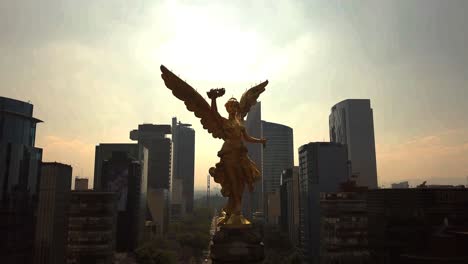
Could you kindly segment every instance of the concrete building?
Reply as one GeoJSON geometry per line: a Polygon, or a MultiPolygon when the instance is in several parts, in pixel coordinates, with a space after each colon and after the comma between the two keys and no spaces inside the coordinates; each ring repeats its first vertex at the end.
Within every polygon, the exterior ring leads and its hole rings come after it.
{"type": "Polygon", "coordinates": [[[141,196],[142,202],[146,208],[144,216],[146,221],[150,221],[151,225],[160,228],[162,233],[166,232],[169,219],[169,206],[166,200],[160,198],[161,194],[170,192],[170,186],[172,150],[172,146],[171,139],[166,136],[171,133],[171,125],[140,124],[137,129],[130,132],[130,139],[138,141],[139,153],[139,158],[142,162],[143,166],[142,176],[143,182],[146,182],[146,194],[141,196]],[[159,210],[155,210],[156,207],[163,209],[159,210]]]}
{"type": "Polygon", "coordinates": [[[299,179],[300,193],[299,212],[300,246],[307,263],[319,263],[320,251],[320,218],[321,214],[320,205],[320,192],[338,192],[341,183],[346,182],[349,178],[349,165],[346,146],[338,143],[322,142],[315,142],[304,145],[299,148],[299,179]]]}
{"type": "Polygon", "coordinates": [[[184,205],[186,213],[190,213],[193,211],[194,189],[194,172],[195,150],[195,131],[192,129],[190,124],[185,124],[178,122],[175,116],[172,120],[172,131],[173,153],[173,179],[182,179],[182,194],[185,205],[184,205]]]}
{"type": "Polygon", "coordinates": [[[115,151],[109,160],[105,160],[102,164],[101,181],[101,186],[103,191],[111,192],[115,192],[117,197],[117,219],[116,242],[116,252],[130,252],[136,249],[140,240],[143,236],[142,232],[144,228],[145,221],[142,217],[147,210],[145,202],[142,206],[140,197],[142,192],[147,192],[142,187],[142,175],[140,162],[128,156],[128,152],[123,152],[115,151]]]}
{"type": "Polygon", "coordinates": [[[88,178],[84,178],[76,177],[75,180],[75,185],[74,189],[77,190],[81,191],[88,190],[88,178]]]}
{"type": "Polygon", "coordinates": [[[280,219],[281,230],[289,235],[289,240],[293,246],[297,246],[299,239],[299,167],[295,165],[295,167],[283,170],[281,177],[280,200],[281,198],[281,221],[280,219]]]}
{"type": "Polygon", "coordinates": [[[94,190],[102,191],[103,189],[101,182],[102,165],[105,160],[109,160],[111,157],[113,152],[118,152],[116,151],[124,152],[128,153],[128,156],[135,160],[139,160],[139,148],[138,144],[118,143],[102,143],[97,145],[95,149],[94,177],[94,190]]]}
{"type": "Polygon", "coordinates": [[[396,183],[391,184],[391,188],[394,189],[405,189],[409,188],[409,184],[408,181],[402,181],[404,182],[396,183]]]}
{"type": "Polygon", "coordinates": [[[68,223],[67,264],[112,264],[115,246],[115,239],[117,215],[117,206],[116,193],[112,192],[101,192],[89,190],[87,191],[72,191],[71,194],[68,223]]]}
{"type": "Polygon", "coordinates": [[[31,263],[33,256],[33,245],[35,232],[37,203],[38,197],[40,165],[42,158],[42,149],[35,147],[36,125],[42,121],[33,117],[33,105],[28,103],[0,96],[0,238],[0,259],[2,263],[8,264],[12,263],[16,264],[31,263]]]}
{"type": "Polygon", "coordinates": [[[347,145],[348,151],[348,158],[351,162],[352,166],[352,174],[358,186],[364,186],[370,188],[377,188],[377,175],[375,147],[373,113],[369,99],[349,99],[341,102],[332,107],[329,119],[330,141],[347,145]]]}
{"type": "Polygon", "coordinates": [[[153,218],[153,221],[147,221],[147,226],[151,226],[153,235],[158,236],[164,235],[167,231],[169,223],[169,207],[170,209],[169,191],[166,189],[148,189],[147,198],[148,204],[148,208],[153,218]]]}
{"type": "Polygon", "coordinates": [[[171,125],[140,124],[137,129],[130,132],[130,139],[138,142],[138,150],[139,148],[138,160],[143,160],[143,148],[148,148],[148,188],[159,189],[170,189],[171,165],[171,156],[172,148],[171,139],[165,136],[171,133],[171,125]]]}
{"type": "MultiPolygon", "coordinates": [[[[262,218],[263,216],[263,181],[259,180],[254,186],[254,190],[251,194],[247,189],[243,196],[243,214],[250,219],[254,219],[253,218],[254,213],[258,212],[262,212],[262,218]]],[[[261,108],[261,102],[259,102],[251,107],[244,124],[247,132],[251,137],[261,138],[263,134],[262,131],[261,108]]],[[[261,144],[245,143],[248,150],[249,157],[256,165],[262,176],[263,175],[262,171],[263,157],[263,147],[261,144]]]]}
{"type": "Polygon", "coordinates": [[[320,193],[320,209],[321,213],[320,220],[320,263],[326,264],[343,263],[371,263],[368,245],[368,234],[367,230],[368,226],[366,199],[365,192],[360,193],[356,192],[338,192],[334,193],[320,193]]]}
{"type": "Polygon", "coordinates": [[[289,127],[284,125],[263,121],[262,122],[262,137],[267,139],[266,147],[263,150],[263,162],[262,166],[263,178],[263,190],[264,200],[269,201],[264,204],[264,212],[266,212],[265,216],[268,222],[276,218],[276,216],[269,216],[270,209],[269,206],[273,206],[275,208],[271,212],[275,212],[277,208],[280,208],[279,200],[280,182],[281,175],[284,169],[290,168],[294,166],[293,137],[293,130],[289,127]],[[273,195],[274,199],[270,200],[267,198],[273,195]],[[276,199],[276,194],[278,194],[278,199],[276,199]]]}
{"type": "Polygon", "coordinates": [[[186,205],[185,200],[183,194],[183,179],[178,178],[174,178],[172,182],[171,188],[170,207],[170,215],[171,221],[178,221],[182,219],[185,214],[186,211],[185,206],[186,205]]]}
{"type": "Polygon", "coordinates": [[[65,257],[67,236],[68,218],[68,211],[71,187],[72,166],[54,162],[42,163],[41,168],[39,199],[35,241],[35,252],[34,263],[39,264],[60,264],[65,263],[65,257]]]}
{"type": "Polygon", "coordinates": [[[463,249],[459,247],[466,244],[467,239],[462,236],[468,232],[468,189],[462,188],[429,188],[394,189],[386,189],[370,190],[367,195],[369,247],[373,263],[465,263],[468,258],[466,247],[463,249]],[[438,243],[439,247],[430,252],[429,249],[433,248],[434,242],[438,243]],[[455,243],[458,238],[462,239],[456,247],[455,243]],[[462,230],[456,232],[453,230],[462,230]]]}

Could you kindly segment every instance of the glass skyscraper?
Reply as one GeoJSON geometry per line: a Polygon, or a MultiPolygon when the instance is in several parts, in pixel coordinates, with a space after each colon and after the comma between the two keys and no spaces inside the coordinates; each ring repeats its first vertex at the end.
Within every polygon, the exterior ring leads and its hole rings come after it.
{"type": "Polygon", "coordinates": [[[32,262],[32,253],[35,229],[35,223],[38,197],[40,164],[42,159],[42,149],[35,147],[36,124],[42,121],[33,117],[33,105],[28,103],[0,96],[0,238],[0,259],[2,263],[12,263],[19,264],[32,262]]]}
{"type": "Polygon", "coordinates": [[[370,188],[377,188],[377,177],[376,160],[373,117],[373,111],[370,105],[370,99],[349,99],[341,102],[332,107],[329,119],[330,141],[347,145],[348,151],[348,158],[351,162],[352,172],[352,176],[355,180],[358,186],[364,186],[370,188]]]}

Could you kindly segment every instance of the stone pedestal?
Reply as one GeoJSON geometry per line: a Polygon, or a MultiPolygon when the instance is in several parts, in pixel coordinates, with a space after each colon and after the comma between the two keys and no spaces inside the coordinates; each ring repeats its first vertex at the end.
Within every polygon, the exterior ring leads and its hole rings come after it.
{"type": "Polygon", "coordinates": [[[243,227],[229,227],[228,224],[220,227],[213,237],[211,248],[211,258],[213,264],[235,263],[250,264],[262,263],[264,259],[264,246],[262,240],[263,239],[262,234],[258,227],[251,225],[246,225],[243,227]]]}

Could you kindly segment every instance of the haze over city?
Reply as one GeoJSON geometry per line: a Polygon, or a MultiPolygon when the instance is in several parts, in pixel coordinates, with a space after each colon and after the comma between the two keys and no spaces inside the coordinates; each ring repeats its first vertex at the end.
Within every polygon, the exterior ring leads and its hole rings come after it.
{"type": "Polygon", "coordinates": [[[142,123],[170,124],[173,115],[185,123],[192,123],[196,133],[195,188],[205,188],[207,170],[218,161],[216,154],[222,143],[203,130],[199,122],[165,86],[160,77],[159,65],[164,64],[204,95],[210,88],[226,87],[226,95],[220,99],[220,105],[232,95],[239,97],[247,88],[266,79],[270,82],[265,93],[261,95],[263,119],[287,125],[294,129],[294,149],[311,141],[329,141],[328,116],[333,105],[346,98],[370,98],[373,109],[379,185],[406,180],[414,184],[427,180],[433,183],[466,184],[468,156],[467,76],[468,18],[465,14],[468,2],[423,0],[390,2],[377,1],[311,1],[294,2],[285,1],[245,3],[209,3],[201,0],[190,4],[183,1],[135,1],[118,1],[20,1],[0,3],[0,74],[2,95],[34,103],[34,116],[46,122],[38,125],[37,146],[44,149],[43,160],[72,164],[75,174],[93,179],[94,145],[106,142],[131,142],[128,133],[142,123]]]}

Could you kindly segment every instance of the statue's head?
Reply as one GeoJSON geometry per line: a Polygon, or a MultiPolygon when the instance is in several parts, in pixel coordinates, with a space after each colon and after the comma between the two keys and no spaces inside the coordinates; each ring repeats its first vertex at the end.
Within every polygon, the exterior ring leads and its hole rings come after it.
{"type": "Polygon", "coordinates": [[[226,109],[229,114],[234,114],[238,112],[239,110],[239,102],[233,97],[227,101],[225,105],[226,109]]]}

